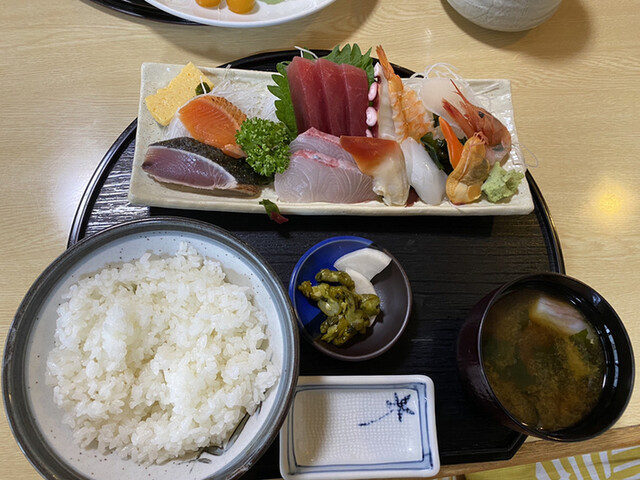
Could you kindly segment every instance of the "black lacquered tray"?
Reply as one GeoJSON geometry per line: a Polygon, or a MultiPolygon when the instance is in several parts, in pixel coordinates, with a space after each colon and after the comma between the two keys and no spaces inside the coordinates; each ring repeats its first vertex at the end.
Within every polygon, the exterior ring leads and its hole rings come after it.
{"type": "Polygon", "coordinates": [[[90,0],[95,3],[107,8],[132,16],[156,21],[165,23],[169,23],[189,25],[198,25],[197,23],[177,17],[155,7],[143,0],[90,0]]]}
{"type": "MultiPolygon", "coordinates": [[[[391,252],[403,265],[412,286],[414,305],[409,325],[401,338],[388,352],[372,360],[354,363],[335,360],[323,355],[301,338],[300,375],[424,374],[431,377],[435,383],[437,428],[441,463],[447,464],[508,459],[515,454],[525,438],[490,419],[464,393],[458,377],[455,354],[457,332],[471,306],[483,296],[501,284],[524,274],[552,271],[564,273],[564,264],[558,239],[545,202],[532,176],[527,174],[535,206],[532,214],[517,216],[477,217],[377,217],[327,216],[289,216],[289,222],[279,225],[269,220],[267,215],[175,210],[134,206],[127,201],[136,130],[135,120],[116,141],[100,163],[84,194],[70,232],[69,245],[122,221],[161,215],[178,215],[207,221],[226,229],[258,250],[276,271],[285,286],[299,257],[312,245],[331,236],[354,235],[368,238],[391,252]]],[[[261,70],[274,70],[276,62],[292,58],[296,52],[289,51],[256,55],[232,63],[232,67],[261,70]]],[[[278,445],[275,441],[265,455],[248,474],[246,478],[271,478],[279,476],[278,445]]],[[[398,73],[406,77],[413,72],[397,67],[398,73]]]]}

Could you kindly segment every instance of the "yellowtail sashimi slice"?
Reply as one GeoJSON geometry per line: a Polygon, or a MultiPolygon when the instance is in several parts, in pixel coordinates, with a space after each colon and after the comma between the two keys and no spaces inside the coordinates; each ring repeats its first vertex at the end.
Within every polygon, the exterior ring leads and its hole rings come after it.
{"type": "Polygon", "coordinates": [[[391,257],[381,251],[374,248],[363,248],[346,254],[339,258],[334,263],[334,268],[341,271],[348,269],[354,270],[364,276],[367,280],[371,281],[376,275],[384,270],[391,263],[391,257]]]}
{"type": "MultiPolygon", "coordinates": [[[[363,275],[357,271],[350,268],[345,268],[343,271],[349,275],[354,282],[354,289],[357,294],[361,295],[368,294],[372,294],[377,295],[375,288],[371,282],[363,275]]],[[[373,315],[369,317],[370,325],[373,325],[377,315],[373,315]]]]}

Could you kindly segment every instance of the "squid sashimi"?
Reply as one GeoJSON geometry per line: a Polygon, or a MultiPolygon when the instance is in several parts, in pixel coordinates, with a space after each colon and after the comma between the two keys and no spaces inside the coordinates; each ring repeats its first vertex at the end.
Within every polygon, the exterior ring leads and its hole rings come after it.
{"type": "MultiPolygon", "coordinates": [[[[420,86],[418,90],[418,95],[427,109],[440,117],[445,119],[454,129],[458,138],[465,136],[463,131],[457,124],[452,116],[446,110],[443,105],[444,100],[454,105],[460,101],[460,97],[457,92],[450,78],[435,77],[433,78],[419,78],[420,86]]],[[[465,83],[460,83],[461,90],[471,103],[479,104],[479,101],[473,92],[470,88],[465,87],[465,83]]]]}
{"type": "Polygon", "coordinates": [[[447,175],[437,167],[423,146],[411,137],[409,137],[400,144],[403,152],[407,171],[407,177],[410,184],[424,203],[432,205],[439,205],[444,198],[447,175]]]}
{"type": "Polygon", "coordinates": [[[312,127],[324,132],[338,136],[345,135],[364,135],[367,129],[366,120],[366,110],[368,106],[368,92],[369,88],[367,74],[363,69],[348,64],[337,64],[325,59],[311,60],[296,56],[287,67],[287,76],[298,132],[303,132],[312,127]]]}
{"type": "Polygon", "coordinates": [[[257,196],[268,179],[255,173],[247,163],[228,156],[219,149],[203,143],[189,137],[181,137],[151,144],[146,151],[142,169],[150,176],[159,182],[206,191],[213,193],[232,194],[248,197],[253,197],[257,196]]]}
{"type": "Polygon", "coordinates": [[[405,205],[407,201],[410,187],[408,182],[406,168],[402,150],[397,141],[378,138],[351,136],[341,136],[340,141],[341,146],[351,154],[361,172],[373,178],[373,191],[382,196],[384,204],[391,205],[405,205]]]}
{"type": "Polygon", "coordinates": [[[500,121],[484,108],[473,105],[465,96],[459,88],[452,81],[457,93],[461,99],[460,110],[446,99],[442,100],[443,108],[447,111],[454,121],[463,131],[467,138],[471,138],[475,133],[480,132],[484,137],[486,141],[486,157],[491,165],[505,160],[509,153],[511,148],[511,136],[508,130],[500,121]]]}
{"type": "Polygon", "coordinates": [[[276,173],[274,181],[275,191],[280,201],[295,203],[310,202],[356,203],[378,199],[373,190],[373,183],[370,177],[364,175],[352,161],[341,160],[315,151],[305,150],[299,150],[292,153],[288,169],[283,173],[276,173]]]}
{"type": "Polygon", "coordinates": [[[294,153],[301,150],[315,151],[336,159],[343,162],[348,162],[356,165],[352,155],[341,147],[339,137],[326,133],[320,131],[312,127],[308,130],[297,136],[291,143],[289,147],[290,152],[294,153]]]}
{"type": "Polygon", "coordinates": [[[235,139],[235,135],[246,118],[245,114],[225,98],[211,95],[200,95],[182,106],[178,111],[177,116],[191,137],[199,141],[220,149],[228,155],[238,158],[245,155],[235,139]]]}

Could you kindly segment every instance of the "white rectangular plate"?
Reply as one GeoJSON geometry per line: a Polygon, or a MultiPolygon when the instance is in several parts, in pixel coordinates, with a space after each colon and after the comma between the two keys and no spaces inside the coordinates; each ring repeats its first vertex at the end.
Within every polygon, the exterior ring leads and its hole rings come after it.
{"type": "Polygon", "coordinates": [[[289,413],[280,431],[280,472],[285,480],[346,480],[366,478],[428,477],[436,474],[440,467],[435,421],[434,388],[432,380],[424,375],[392,375],[388,376],[336,376],[300,377],[289,413]]]}
{"type": "MultiPolygon", "coordinates": [[[[181,209],[252,213],[265,213],[264,207],[258,203],[264,198],[276,202],[282,214],[319,215],[398,216],[411,215],[445,215],[449,216],[472,215],[513,215],[530,213],[534,208],[530,189],[527,181],[522,181],[516,194],[506,201],[491,203],[485,199],[466,205],[453,205],[447,199],[439,205],[428,205],[420,201],[408,206],[388,206],[379,201],[372,201],[353,204],[336,204],[323,202],[305,203],[287,203],[279,200],[272,186],[265,187],[260,197],[251,199],[230,197],[167,188],[147,175],[141,167],[147,147],[151,144],[165,139],[167,127],[163,127],[154,120],[147,108],[144,99],[169,83],[185,65],[174,65],[145,62],[142,66],[142,76],[136,140],[129,194],[128,198],[132,204],[181,209]]],[[[511,98],[510,82],[506,80],[467,80],[474,92],[481,92],[490,104],[490,111],[505,124],[511,133],[513,146],[505,167],[525,171],[523,156],[519,148],[511,98]]],[[[200,67],[216,85],[231,80],[235,86],[244,85],[249,90],[266,89],[268,84],[273,84],[271,72],[200,67]]]]}

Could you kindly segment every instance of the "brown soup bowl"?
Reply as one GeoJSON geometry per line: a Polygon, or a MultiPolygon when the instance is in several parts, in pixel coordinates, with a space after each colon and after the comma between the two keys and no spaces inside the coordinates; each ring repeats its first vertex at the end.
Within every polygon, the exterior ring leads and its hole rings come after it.
{"type": "Polygon", "coordinates": [[[472,308],[459,332],[457,348],[457,359],[463,385],[474,400],[498,421],[508,427],[523,434],[556,441],[569,442],[585,440],[599,435],[614,425],[625,409],[630,399],[634,382],[634,358],[631,344],[623,323],[610,304],[592,288],[577,280],[562,274],[542,273],[523,276],[505,284],[487,295],[472,308]],[[604,355],[604,374],[599,397],[594,408],[578,422],[568,427],[555,430],[545,430],[518,420],[499,400],[491,385],[484,367],[483,337],[488,313],[498,300],[511,293],[524,288],[532,288],[550,293],[557,298],[566,300],[580,311],[591,325],[600,341],[604,355]]]}

